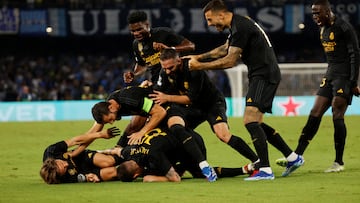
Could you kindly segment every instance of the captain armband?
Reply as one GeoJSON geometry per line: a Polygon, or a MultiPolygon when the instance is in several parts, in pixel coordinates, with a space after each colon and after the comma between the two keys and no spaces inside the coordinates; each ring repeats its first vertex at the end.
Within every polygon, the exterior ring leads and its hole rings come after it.
{"type": "Polygon", "coordinates": [[[142,110],[146,112],[147,113],[149,113],[151,109],[154,102],[152,102],[154,101],[150,99],[145,97],[144,100],[143,107],[142,105],[142,110]]]}

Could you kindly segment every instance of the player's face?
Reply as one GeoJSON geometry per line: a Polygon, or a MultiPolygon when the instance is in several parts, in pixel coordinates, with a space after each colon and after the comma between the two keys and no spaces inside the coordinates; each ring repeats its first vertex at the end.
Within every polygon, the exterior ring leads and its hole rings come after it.
{"type": "Polygon", "coordinates": [[[162,67],[167,75],[171,75],[169,76],[176,74],[176,72],[181,63],[181,59],[178,57],[174,59],[161,60],[160,62],[162,67]]]}
{"type": "Polygon", "coordinates": [[[69,165],[66,161],[58,159],[56,160],[55,161],[57,168],[57,174],[61,176],[65,174],[69,165]]]}
{"type": "Polygon", "coordinates": [[[328,23],[330,18],[330,14],[329,10],[328,10],[321,5],[312,5],[312,16],[313,20],[317,25],[321,27],[327,24],[328,23]]]}
{"type": "Polygon", "coordinates": [[[207,21],[208,26],[212,26],[216,28],[216,30],[220,32],[224,31],[226,27],[224,23],[224,17],[221,12],[214,12],[210,10],[206,12],[205,13],[205,17],[207,21]]]}
{"type": "Polygon", "coordinates": [[[110,112],[109,114],[105,115],[103,115],[103,124],[108,124],[106,123],[113,124],[116,120],[116,113],[110,112]]]}
{"type": "Polygon", "coordinates": [[[141,41],[148,37],[149,37],[150,33],[150,28],[148,23],[146,22],[136,22],[138,23],[129,24],[129,28],[130,32],[136,40],[141,41]]]}

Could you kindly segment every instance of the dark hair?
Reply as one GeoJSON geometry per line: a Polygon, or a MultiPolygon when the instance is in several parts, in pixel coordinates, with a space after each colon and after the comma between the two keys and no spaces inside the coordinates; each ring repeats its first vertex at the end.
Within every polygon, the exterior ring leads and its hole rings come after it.
{"type": "Polygon", "coordinates": [[[172,48],[166,48],[162,50],[160,56],[160,60],[162,61],[170,59],[173,59],[179,56],[178,52],[176,52],[176,50],[172,48]]]}
{"type": "Polygon", "coordinates": [[[131,13],[130,13],[127,18],[128,24],[131,24],[141,22],[147,21],[147,14],[143,11],[135,11],[131,13]]]}
{"type": "Polygon", "coordinates": [[[225,1],[219,0],[211,0],[211,1],[207,3],[203,9],[203,11],[204,13],[210,10],[215,11],[227,11],[228,9],[225,3],[223,2],[225,1]]]}
{"type": "Polygon", "coordinates": [[[58,180],[57,170],[57,166],[56,162],[54,158],[49,158],[44,161],[42,166],[40,170],[40,175],[44,181],[48,184],[56,184],[60,183],[59,178],[58,180]]]}
{"type": "Polygon", "coordinates": [[[330,7],[330,4],[328,0],[314,0],[313,3],[313,5],[322,5],[326,7],[330,7]]]}
{"type": "Polygon", "coordinates": [[[100,124],[104,124],[103,117],[105,115],[109,114],[109,108],[108,108],[110,104],[111,103],[103,101],[95,104],[92,108],[92,115],[95,121],[100,124]]]}

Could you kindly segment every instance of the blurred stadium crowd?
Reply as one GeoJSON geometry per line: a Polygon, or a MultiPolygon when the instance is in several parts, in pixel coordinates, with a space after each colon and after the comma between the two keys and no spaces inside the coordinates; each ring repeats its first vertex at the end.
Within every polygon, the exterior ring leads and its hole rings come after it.
{"type": "MultiPolygon", "coordinates": [[[[123,73],[133,69],[134,63],[134,58],[128,53],[124,52],[114,56],[94,54],[87,54],[83,55],[79,54],[63,54],[55,56],[12,56],[0,57],[0,101],[30,101],[63,100],[78,100],[105,99],[108,93],[119,88],[126,86],[123,80],[123,73]]],[[[224,70],[218,70],[214,71],[208,71],[209,76],[226,97],[231,97],[231,89],[229,79],[224,70]]],[[[293,84],[297,84],[301,82],[296,76],[287,75],[283,79],[282,87],[287,90],[292,87],[292,89],[298,89],[293,84]]],[[[307,86],[310,87],[316,87],[319,80],[311,80],[307,86]]],[[[138,78],[137,82],[141,82],[144,78],[138,78]]],[[[306,83],[303,79],[301,83],[306,83]]],[[[279,57],[284,58],[285,56],[279,57]]]]}
{"type": "MultiPolygon", "coordinates": [[[[73,55],[67,54],[57,56],[16,57],[12,56],[0,57],[0,67],[1,71],[0,82],[0,101],[25,101],[68,100],[83,100],[102,99],[106,98],[109,92],[128,85],[123,82],[123,73],[133,69],[134,61],[127,53],[123,53],[113,57],[102,55],[73,55]]],[[[209,72],[209,75],[222,90],[226,96],[230,96],[231,92],[228,79],[224,71],[216,73],[216,74],[209,72]]],[[[145,78],[137,78],[137,83],[143,80],[145,78]]]]}

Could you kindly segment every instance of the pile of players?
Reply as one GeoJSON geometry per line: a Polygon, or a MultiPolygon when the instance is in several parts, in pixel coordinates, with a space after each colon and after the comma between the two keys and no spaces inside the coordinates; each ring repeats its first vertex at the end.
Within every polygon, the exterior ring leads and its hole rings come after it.
{"type": "Polygon", "coordinates": [[[356,34],[350,24],[335,16],[331,11],[328,0],[315,0],[312,5],[312,15],[315,23],[321,27],[320,38],[328,58],[329,67],[322,81],[307,122],[303,129],[295,152],[290,148],[275,129],[263,121],[264,113],[271,113],[273,99],[281,79],[281,74],[271,42],[262,28],[250,18],[232,13],[222,0],[211,0],[203,9],[208,26],[213,26],[220,32],[229,29],[230,33],[225,44],[206,53],[195,55],[185,55],[195,50],[194,43],[168,28],[163,27],[151,28],[145,12],[139,11],[132,12],[128,17],[129,30],[134,37],[133,48],[136,60],[134,72],[124,74],[124,79],[130,86],[111,93],[107,99],[94,105],[92,112],[95,122],[91,129],[85,134],[49,146],[45,151],[40,175],[46,183],[81,182],[96,182],[113,180],[132,181],[139,177],[145,182],[181,181],[181,176],[187,171],[195,178],[205,178],[211,183],[222,177],[231,177],[248,174],[244,181],[273,180],[275,177],[269,162],[267,141],[283,154],[284,158],[277,160],[277,164],[286,167],[281,176],[287,176],[304,164],[303,153],[318,130],[322,116],[328,108],[332,107],[333,114],[335,147],[336,155],[334,164],[324,172],[338,172],[344,170],[343,156],[346,134],[344,116],[347,106],[351,104],[352,97],[360,95],[357,83],[359,72],[360,55],[356,34]],[[243,139],[231,133],[227,122],[225,98],[210,80],[205,71],[209,69],[222,69],[234,67],[240,59],[248,68],[249,83],[243,120],[244,124],[250,135],[256,152],[251,149],[243,139]],[[249,160],[248,164],[238,168],[212,167],[207,161],[205,144],[201,136],[194,129],[206,120],[209,124],[212,130],[220,140],[249,160]],[[123,116],[133,116],[114,148],[100,151],[93,151],[86,148],[97,138],[111,138],[121,133],[115,126],[103,131],[105,124],[112,124],[123,116]],[[150,75],[149,79],[139,84],[134,84],[134,78],[146,72],[150,75]],[[68,147],[79,146],[74,150],[68,151],[68,147]]]}

